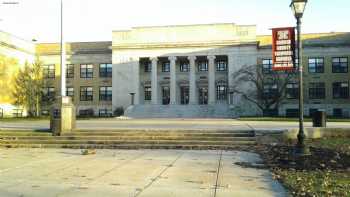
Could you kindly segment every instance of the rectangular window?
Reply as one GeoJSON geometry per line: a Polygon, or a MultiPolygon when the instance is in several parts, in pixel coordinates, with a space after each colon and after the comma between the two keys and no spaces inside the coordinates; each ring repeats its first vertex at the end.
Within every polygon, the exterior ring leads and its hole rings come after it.
{"type": "Polygon", "coordinates": [[[144,93],[145,97],[144,100],[149,101],[151,100],[151,87],[145,87],[144,89],[144,93]]]}
{"type": "Polygon", "coordinates": [[[93,101],[93,88],[91,87],[80,87],[80,101],[93,101]]]}
{"type": "Polygon", "coordinates": [[[73,101],[74,98],[74,88],[72,87],[66,87],[66,96],[68,96],[72,98],[73,101]]]}
{"type": "Polygon", "coordinates": [[[208,71],[208,61],[204,60],[200,61],[198,61],[198,71],[208,71]]]}
{"type": "Polygon", "coordinates": [[[338,118],[342,118],[343,116],[343,110],[340,108],[334,108],[333,111],[333,116],[338,118]]]}
{"type": "Polygon", "coordinates": [[[308,61],[308,67],[309,73],[324,73],[324,58],[309,58],[308,61]]]}
{"type": "Polygon", "coordinates": [[[102,78],[111,78],[112,76],[112,64],[100,64],[99,71],[99,76],[102,78]]]}
{"type": "Polygon", "coordinates": [[[333,83],[333,98],[336,99],[345,99],[349,98],[349,86],[348,82],[337,82],[333,83]]]}
{"type": "Polygon", "coordinates": [[[278,90],[278,86],[275,84],[265,84],[263,87],[263,97],[266,99],[271,99],[277,96],[278,90]]]}
{"type": "Polygon", "coordinates": [[[99,116],[102,117],[112,117],[113,115],[112,110],[110,109],[99,109],[99,116]]]}
{"type": "Polygon", "coordinates": [[[338,57],[336,58],[332,58],[332,72],[335,73],[347,73],[348,71],[348,58],[346,57],[338,57]]]}
{"type": "Polygon", "coordinates": [[[66,67],[66,78],[74,78],[74,65],[72,64],[67,64],[66,67]]]}
{"type": "Polygon", "coordinates": [[[286,109],[286,117],[298,117],[299,115],[299,109],[286,109]]]}
{"type": "Polygon", "coordinates": [[[218,60],[220,61],[216,61],[216,70],[219,71],[227,71],[227,61],[223,60],[218,60]]]}
{"type": "Polygon", "coordinates": [[[315,113],[319,110],[315,108],[310,108],[309,111],[309,116],[312,117],[314,116],[314,112],[315,113]]]}
{"type": "Polygon", "coordinates": [[[93,78],[93,65],[91,64],[83,64],[81,65],[80,66],[80,77],[83,78],[93,78]]]}
{"type": "Polygon", "coordinates": [[[143,62],[144,72],[151,72],[152,70],[152,63],[150,62],[143,62]]]}
{"type": "Polygon", "coordinates": [[[55,98],[55,88],[53,87],[44,87],[42,90],[42,100],[45,101],[53,101],[55,98]]]}
{"type": "Polygon", "coordinates": [[[188,62],[180,62],[180,72],[189,72],[189,66],[188,62]]]}
{"type": "Polygon", "coordinates": [[[43,77],[46,78],[55,78],[55,65],[53,64],[49,65],[43,65],[43,77]]]}
{"type": "Polygon", "coordinates": [[[325,83],[323,82],[317,82],[315,83],[310,83],[309,86],[309,99],[325,99],[325,83]]]}
{"type": "Polygon", "coordinates": [[[262,66],[263,72],[264,74],[268,74],[272,72],[272,69],[273,63],[272,59],[263,59],[262,62],[262,66]]]}
{"type": "Polygon", "coordinates": [[[290,83],[286,85],[286,95],[287,99],[297,99],[299,94],[299,84],[295,83],[290,83]]]}
{"type": "Polygon", "coordinates": [[[216,90],[217,90],[216,94],[217,96],[217,100],[226,100],[227,98],[227,86],[225,85],[218,85],[216,90]]]}
{"type": "Polygon", "coordinates": [[[99,100],[102,101],[111,101],[112,99],[112,87],[110,86],[106,86],[104,87],[100,87],[99,92],[99,100]]]}
{"type": "Polygon", "coordinates": [[[170,72],[170,62],[163,62],[162,65],[162,72],[170,72]]]}

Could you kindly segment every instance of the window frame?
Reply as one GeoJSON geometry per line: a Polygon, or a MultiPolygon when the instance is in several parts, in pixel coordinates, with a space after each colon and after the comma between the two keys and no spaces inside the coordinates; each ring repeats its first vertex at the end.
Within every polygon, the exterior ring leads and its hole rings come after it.
{"type": "Polygon", "coordinates": [[[325,72],[325,66],[324,57],[312,57],[308,58],[308,73],[312,74],[323,73],[325,72]],[[314,64],[314,68],[315,72],[311,71],[311,69],[314,69],[309,65],[311,65],[314,64]],[[310,63],[311,60],[314,60],[314,63],[310,63]],[[318,60],[322,60],[322,63],[318,62],[318,60]]]}
{"type": "Polygon", "coordinates": [[[48,79],[54,79],[55,77],[55,64],[47,64],[42,66],[43,78],[48,79]]]}
{"type": "Polygon", "coordinates": [[[270,58],[266,58],[262,59],[262,70],[263,74],[270,74],[274,71],[272,70],[273,64],[273,60],[270,58]],[[269,61],[268,62],[268,63],[265,62],[269,61]]]}
{"type": "Polygon", "coordinates": [[[227,100],[228,94],[227,96],[228,88],[227,90],[227,85],[217,85],[216,88],[216,99],[219,101],[223,101],[227,100]],[[224,89],[219,89],[222,88],[224,89]]]}
{"type": "Polygon", "coordinates": [[[286,84],[286,98],[289,99],[298,99],[299,95],[299,83],[295,82],[291,83],[286,84]],[[290,85],[294,87],[291,88],[287,87],[290,85]]]}
{"type": "Polygon", "coordinates": [[[348,99],[349,97],[349,83],[347,82],[333,82],[332,85],[333,99],[348,99]],[[346,87],[345,92],[342,86],[344,84],[346,84],[346,87]],[[338,83],[339,87],[335,87],[335,85],[337,85],[338,83]],[[336,94],[336,90],[340,91],[336,94]],[[336,96],[337,94],[339,96],[336,96]]]}
{"type": "Polygon", "coordinates": [[[66,96],[68,96],[72,98],[72,100],[74,100],[74,87],[66,87],[66,96]],[[73,91],[69,91],[69,89],[72,89],[73,91]],[[72,92],[72,95],[68,94],[72,92]]]}
{"type": "Polygon", "coordinates": [[[326,99],[326,84],[323,82],[310,82],[309,85],[309,99],[326,99]],[[313,84],[323,84],[323,87],[312,87],[313,84]],[[320,90],[324,90],[320,92],[318,92],[320,90]]]}
{"type": "Polygon", "coordinates": [[[220,72],[224,72],[227,71],[227,67],[228,63],[226,60],[217,60],[216,63],[216,71],[220,72]]]}
{"type": "Polygon", "coordinates": [[[80,89],[80,101],[93,101],[93,87],[91,86],[81,86],[80,89]],[[90,94],[88,94],[90,91],[87,90],[91,89],[91,96],[90,94]],[[85,90],[85,91],[83,90],[84,88],[85,90]]]}
{"type": "Polygon", "coordinates": [[[99,100],[102,101],[112,101],[112,86],[100,86],[99,89],[99,100]]]}
{"type": "Polygon", "coordinates": [[[94,71],[93,67],[94,68],[93,64],[80,64],[80,78],[88,79],[92,79],[93,77],[93,69],[94,71]],[[91,67],[91,68],[88,67],[92,66],[91,67]]]}
{"type": "Polygon", "coordinates": [[[189,62],[183,61],[181,61],[180,64],[180,72],[189,72],[190,71],[190,67],[189,62]]]}
{"type": "Polygon", "coordinates": [[[112,78],[112,69],[113,65],[110,63],[101,63],[103,64],[99,64],[99,77],[102,78],[112,78]]]}
{"type": "Polygon", "coordinates": [[[206,60],[201,60],[197,62],[197,66],[198,72],[208,72],[208,61],[206,60]]]}
{"type": "Polygon", "coordinates": [[[151,101],[152,99],[152,90],[151,86],[145,86],[144,89],[144,100],[147,101],[151,101]]]}
{"type": "Polygon", "coordinates": [[[162,62],[162,72],[168,73],[169,71],[170,73],[170,61],[164,61],[166,62],[162,62]]]}
{"type": "Polygon", "coordinates": [[[348,65],[349,67],[348,57],[332,57],[332,73],[348,73],[348,65]],[[346,59],[346,62],[343,62],[340,60],[345,59],[346,59]],[[347,66],[344,67],[340,66],[343,64],[347,66]],[[336,62],[333,61],[336,59],[338,59],[338,61],[336,62]],[[340,70],[343,68],[344,68],[344,70],[340,70]],[[337,66],[339,67],[337,68],[336,66],[337,66]],[[338,64],[338,65],[334,65],[337,64],[338,64]]]}
{"type": "Polygon", "coordinates": [[[66,64],[66,78],[74,78],[74,64],[66,64]]]}

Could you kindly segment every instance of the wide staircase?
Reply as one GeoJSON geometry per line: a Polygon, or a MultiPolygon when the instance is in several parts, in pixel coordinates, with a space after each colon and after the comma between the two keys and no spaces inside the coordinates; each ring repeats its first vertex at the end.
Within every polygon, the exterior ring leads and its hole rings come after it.
{"type": "Polygon", "coordinates": [[[232,149],[241,146],[251,146],[256,144],[254,131],[247,130],[241,131],[219,130],[147,130],[143,129],[137,130],[120,129],[118,130],[93,131],[85,130],[79,130],[59,136],[53,136],[48,132],[18,131],[0,131],[0,147],[7,148],[70,148],[85,149],[89,148],[98,149],[232,149]]]}
{"type": "Polygon", "coordinates": [[[228,104],[217,104],[213,105],[139,105],[129,106],[125,111],[125,116],[135,118],[236,118],[237,116],[230,108],[228,104]]]}

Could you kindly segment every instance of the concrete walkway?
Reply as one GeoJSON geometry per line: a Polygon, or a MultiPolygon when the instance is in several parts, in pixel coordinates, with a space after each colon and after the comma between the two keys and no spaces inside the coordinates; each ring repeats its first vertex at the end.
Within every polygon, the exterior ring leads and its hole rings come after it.
{"type": "Polygon", "coordinates": [[[85,197],[89,196],[148,197],[187,197],[194,196],[216,197],[279,196],[287,196],[282,186],[271,178],[271,173],[267,170],[244,168],[234,164],[238,162],[260,162],[259,156],[251,153],[234,151],[191,151],[169,150],[98,150],[96,155],[81,155],[80,150],[62,149],[0,149],[0,196],[6,197],[19,196],[30,196],[41,197],[60,196],[85,197]]]}
{"type": "MultiPolygon", "coordinates": [[[[138,129],[219,129],[242,130],[249,130],[253,129],[258,130],[265,130],[269,131],[274,130],[283,130],[287,129],[298,128],[298,122],[288,122],[266,121],[242,121],[231,119],[139,119],[121,120],[114,118],[109,119],[101,119],[79,120],[77,122],[77,128],[82,129],[101,129],[99,130],[107,129],[138,129]]],[[[49,121],[47,120],[37,121],[0,121],[0,129],[13,129],[17,130],[26,129],[49,129],[49,121]]],[[[328,122],[326,126],[333,128],[350,128],[350,122],[328,122]]],[[[305,122],[305,127],[312,127],[311,122],[305,122]]]]}

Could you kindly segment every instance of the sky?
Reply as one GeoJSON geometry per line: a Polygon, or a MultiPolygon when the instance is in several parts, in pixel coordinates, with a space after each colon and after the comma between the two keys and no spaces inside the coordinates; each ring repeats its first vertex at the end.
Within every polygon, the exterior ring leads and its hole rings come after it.
{"type": "MultiPolygon", "coordinates": [[[[289,5],[291,0],[64,0],[64,30],[65,40],[69,42],[88,41],[111,41],[112,30],[123,30],[139,26],[185,25],[194,24],[227,23],[234,23],[240,25],[257,25],[257,35],[264,35],[272,34],[270,28],[278,27],[295,26],[295,20],[289,5]]],[[[0,0],[0,30],[10,33],[27,40],[35,39],[39,42],[58,42],[60,37],[60,0],[0,0]],[[18,4],[7,4],[3,2],[18,2],[18,4]]],[[[309,0],[303,19],[302,33],[337,32],[350,32],[350,0],[309,0]]]]}

